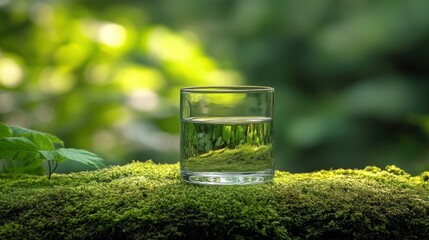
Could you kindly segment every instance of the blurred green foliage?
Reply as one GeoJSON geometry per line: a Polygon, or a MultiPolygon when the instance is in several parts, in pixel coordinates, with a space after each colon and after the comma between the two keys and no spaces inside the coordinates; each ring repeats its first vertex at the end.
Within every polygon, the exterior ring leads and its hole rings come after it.
{"type": "MultiPolygon", "coordinates": [[[[157,162],[177,162],[179,158],[179,121],[178,117],[179,89],[184,86],[245,84],[268,85],[276,88],[276,168],[294,172],[328,168],[396,165],[412,173],[429,169],[429,118],[428,114],[429,70],[429,2],[424,0],[408,1],[331,0],[309,1],[268,0],[212,1],[183,0],[145,1],[21,0],[0,0],[0,121],[56,134],[71,146],[94,151],[113,164],[123,164],[134,159],[152,159],[157,162]]],[[[79,170],[78,166],[65,166],[62,171],[79,170]]]]}

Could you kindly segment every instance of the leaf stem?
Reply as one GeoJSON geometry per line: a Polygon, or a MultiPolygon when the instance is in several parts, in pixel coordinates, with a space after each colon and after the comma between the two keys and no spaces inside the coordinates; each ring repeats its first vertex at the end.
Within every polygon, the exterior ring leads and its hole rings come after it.
{"type": "Polygon", "coordinates": [[[51,163],[50,162],[52,161],[48,160],[47,162],[48,166],[48,180],[50,180],[52,172],[51,169],[51,163]]]}
{"type": "Polygon", "coordinates": [[[12,158],[8,165],[9,165],[8,168],[8,172],[12,173],[12,175],[15,171],[15,166],[14,161],[17,156],[18,156],[19,152],[16,152],[12,158]]]}
{"type": "Polygon", "coordinates": [[[58,166],[58,162],[57,161],[53,161],[55,162],[55,165],[53,169],[52,168],[51,164],[52,160],[49,160],[48,163],[48,169],[49,167],[48,173],[49,171],[48,176],[48,180],[52,179],[51,178],[51,176],[55,170],[56,170],[58,166]]]}
{"type": "Polygon", "coordinates": [[[56,160],[55,162],[55,166],[52,171],[52,173],[56,170],[58,166],[58,162],[56,160]]]}

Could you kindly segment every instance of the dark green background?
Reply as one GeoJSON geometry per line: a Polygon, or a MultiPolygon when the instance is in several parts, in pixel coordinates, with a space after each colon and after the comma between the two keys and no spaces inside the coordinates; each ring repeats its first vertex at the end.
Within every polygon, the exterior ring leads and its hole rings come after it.
{"type": "MultiPolygon", "coordinates": [[[[124,164],[134,159],[152,159],[156,162],[178,162],[179,102],[179,89],[185,86],[204,85],[248,84],[273,86],[276,90],[276,168],[293,172],[311,171],[318,169],[362,167],[368,165],[384,166],[394,164],[414,174],[429,169],[429,118],[428,114],[429,86],[429,2],[424,0],[410,1],[321,0],[315,1],[246,0],[236,1],[223,0],[107,1],[60,0],[50,1],[0,0],[0,121],[52,133],[64,139],[67,147],[82,148],[98,153],[111,164],[124,164]]],[[[82,170],[82,166],[63,163],[60,170],[64,172],[82,170]]]]}

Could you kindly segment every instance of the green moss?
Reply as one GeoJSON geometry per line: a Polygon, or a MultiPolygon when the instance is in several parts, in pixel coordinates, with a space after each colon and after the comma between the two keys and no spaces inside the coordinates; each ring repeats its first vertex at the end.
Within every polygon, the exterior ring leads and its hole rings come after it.
{"type": "Polygon", "coordinates": [[[185,159],[183,165],[185,170],[195,172],[237,172],[260,171],[270,169],[273,167],[272,147],[263,145],[258,147],[246,145],[243,145],[233,149],[228,149],[226,148],[218,150],[212,150],[207,153],[185,159]]]}
{"type": "Polygon", "coordinates": [[[411,176],[391,165],[385,170],[373,167],[357,170],[342,169],[301,174],[292,174],[285,172],[277,172],[274,181],[269,184],[242,186],[205,186],[188,184],[180,181],[178,164],[157,165],[150,162],[136,162],[120,167],[114,167],[97,171],[67,174],[54,174],[49,182],[46,177],[23,175],[18,178],[8,175],[0,175],[0,239],[208,239],[426,239],[429,235],[429,185],[426,172],[419,176],[411,176]]]}
{"type": "Polygon", "coordinates": [[[427,172],[423,172],[421,175],[422,180],[425,182],[429,182],[429,171],[425,171],[427,172]]]}

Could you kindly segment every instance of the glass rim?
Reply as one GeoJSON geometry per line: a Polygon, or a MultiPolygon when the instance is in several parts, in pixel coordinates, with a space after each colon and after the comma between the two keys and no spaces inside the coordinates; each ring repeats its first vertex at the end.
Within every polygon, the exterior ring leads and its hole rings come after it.
{"type": "Polygon", "coordinates": [[[274,87],[262,86],[240,85],[233,85],[229,86],[225,85],[226,86],[200,86],[184,87],[179,90],[183,93],[241,93],[260,92],[274,92],[274,87]]]}

